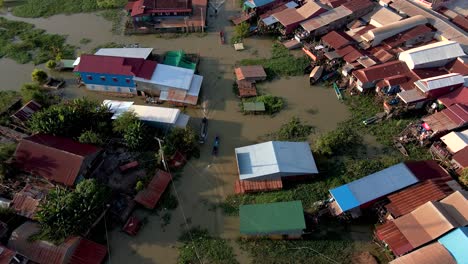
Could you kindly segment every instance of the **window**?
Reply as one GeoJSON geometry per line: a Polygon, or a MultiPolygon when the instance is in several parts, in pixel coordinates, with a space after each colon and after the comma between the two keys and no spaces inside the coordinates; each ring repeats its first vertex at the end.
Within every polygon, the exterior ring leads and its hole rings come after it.
{"type": "Polygon", "coordinates": [[[118,82],[118,79],[116,77],[112,77],[112,79],[114,82],[118,82]]]}
{"type": "Polygon", "coordinates": [[[130,83],[130,79],[128,78],[126,78],[125,81],[126,83],[130,83]]]}
{"type": "Polygon", "coordinates": [[[89,80],[93,80],[93,77],[91,75],[87,75],[87,79],[89,80]]]}
{"type": "Polygon", "coordinates": [[[100,76],[101,81],[106,81],[106,77],[104,76],[100,76]]]}

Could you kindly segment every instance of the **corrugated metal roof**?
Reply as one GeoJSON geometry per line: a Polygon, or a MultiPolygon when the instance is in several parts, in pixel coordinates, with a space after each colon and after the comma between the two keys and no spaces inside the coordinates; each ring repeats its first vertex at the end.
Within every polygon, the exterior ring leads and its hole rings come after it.
{"type": "Polygon", "coordinates": [[[456,223],[460,226],[464,226],[468,225],[468,191],[461,190],[463,191],[457,191],[450,195],[440,201],[440,203],[444,205],[444,207],[448,213],[452,216],[456,223]]]}
{"type": "Polygon", "coordinates": [[[404,163],[400,163],[347,184],[331,190],[330,191],[342,210],[346,211],[387,195],[406,187],[418,182],[419,181],[410,170],[406,167],[404,163]]]}
{"type": "Polygon", "coordinates": [[[35,113],[41,109],[42,107],[41,105],[33,100],[30,101],[25,104],[25,105],[12,115],[12,117],[16,118],[22,122],[24,122],[30,119],[34,113],[35,113]]]}
{"type": "Polygon", "coordinates": [[[54,182],[62,183],[68,186],[73,186],[77,177],[78,177],[84,160],[87,156],[92,155],[100,151],[101,149],[92,145],[80,143],[71,139],[41,134],[37,134],[32,136],[22,139],[18,145],[14,154],[15,164],[22,170],[30,173],[34,175],[43,177],[54,182]]]}
{"type": "Polygon", "coordinates": [[[278,190],[279,190],[283,188],[282,180],[280,179],[276,179],[278,180],[265,180],[261,181],[241,180],[237,180],[235,184],[235,193],[238,194],[269,191],[278,190]]]}
{"type": "Polygon", "coordinates": [[[390,201],[390,203],[385,206],[388,212],[391,213],[394,218],[397,218],[410,212],[414,210],[418,207],[429,201],[437,201],[447,196],[453,191],[444,181],[440,180],[427,180],[422,183],[415,186],[410,187],[397,193],[387,196],[390,201]]]}
{"type": "Polygon", "coordinates": [[[8,247],[31,260],[40,264],[60,264],[67,263],[72,253],[80,241],[80,237],[73,237],[66,239],[61,245],[54,245],[53,243],[41,240],[30,241],[30,236],[37,233],[40,229],[39,224],[31,222],[26,222],[14,230],[8,242],[8,247]]]}
{"type": "Polygon", "coordinates": [[[243,66],[235,68],[235,72],[237,79],[238,80],[242,80],[252,78],[264,78],[268,77],[262,65],[252,65],[250,66],[243,66]]]}
{"type": "Polygon", "coordinates": [[[353,42],[348,36],[336,31],[330,31],[330,32],[323,36],[321,39],[325,44],[335,49],[335,50],[343,48],[353,42]]]}
{"type": "Polygon", "coordinates": [[[423,160],[421,161],[409,161],[405,162],[406,167],[413,173],[413,175],[421,181],[433,179],[443,180],[444,181],[449,181],[453,179],[448,172],[444,169],[434,160],[423,160]]]}
{"type": "Polygon", "coordinates": [[[102,264],[107,254],[107,250],[106,246],[99,244],[84,238],[81,238],[79,243],[72,255],[69,262],[66,264],[102,264]]]}
{"type": "Polygon", "coordinates": [[[461,168],[467,168],[468,166],[468,147],[466,147],[456,153],[452,158],[455,161],[463,167],[461,168]]]}
{"type": "Polygon", "coordinates": [[[111,56],[129,58],[134,58],[147,59],[151,54],[153,50],[153,48],[101,48],[93,55],[106,56],[111,56]]]}
{"type": "Polygon", "coordinates": [[[369,30],[368,34],[371,39],[367,39],[367,41],[373,41],[373,46],[380,44],[384,40],[405,31],[415,27],[419,25],[424,25],[427,21],[426,17],[420,16],[415,16],[406,19],[390,23],[384,26],[369,30]]]}
{"type": "Polygon", "coordinates": [[[407,104],[414,103],[418,102],[423,101],[426,99],[426,96],[421,92],[416,89],[410,89],[412,90],[402,91],[397,94],[397,95],[403,102],[407,104]]]}
{"type": "Polygon", "coordinates": [[[340,49],[336,50],[336,51],[343,59],[345,61],[348,63],[352,63],[357,61],[360,57],[364,56],[365,55],[361,53],[361,51],[354,47],[350,45],[340,49]]]}
{"type": "Polygon", "coordinates": [[[290,202],[285,202],[261,204],[241,205],[239,209],[240,221],[240,232],[243,234],[253,235],[270,234],[287,234],[290,232],[298,232],[306,228],[302,204],[301,201],[292,201],[290,202]]]}
{"type": "Polygon", "coordinates": [[[391,251],[397,256],[399,256],[414,249],[414,248],[405,237],[398,228],[393,221],[389,221],[384,224],[376,227],[376,231],[375,233],[378,239],[383,242],[387,244],[391,251]]]}
{"type": "Polygon", "coordinates": [[[448,149],[451,153],[455,153],[468,146],[468,129],[465,130],[461,132],[452,132],[440,138],[444,142],[448,149]]]}
{"type": "Polygon", "coordinates": [[[335,8],[324,13],[316,17],[309,19],[305,21],[300,24],[303,29],[309,32],[311,32],[315,30],[331,23],[338,20],[346,17],[352,14],[352,11],[347,8],[343,6],[338,6],[340,7],[335,8]]]}
{"type": "Polygon", "coordinates": [[[158,64],[155,69],[148,78],[143,78],[135,77],[134,80],[137,81],[174,88],[189,91],[194,75],[194,70],[162,64],[158,64]]]}
{"type": "Polygon", "coordinates": [[[405,61],[409,68],[412,69],[422,67],[426,64],[429,63],[441,62],[441,67],[445,64],[447,59],[455,59],[458,57],[466,55],[458,42],[454,41],[441,41],[438,42],[411,49],[401,52],[399,56],[399,60],[405,61]]]}
{"type": "Polygon", "coordinates": [[[388,77],[405,74],[409,72],[409,70],[405,63],[397,60],[367,68],[353,71],[353,75],[359,80],[363,83],[378,81],[388,77]]]}
{"type": "Polygon", "coordinates": [[[250,3],[252,4],[248,6],[256,7],[260,7],[271,3],[277,0],[248,0],[244,2],[249,3],[250,3]]]}
{"type": "Polygon", "coordinates": [[[406,41],[411,40],[428,33],[433,31],[433,29],[425,25],[420,25],[415,27],[398,34],[392,37],[385,39],[382,43],[387,46],[391,48],[395,48],[405,43],[406,41]]]}
{"type": "Polygon", "coordinates": [[[32,185],[28,183],[20,192],[15,193],[11,204],[11,208],[19,215],[32,219],[35,215],[39,208],[38,208],[41,201],[46,195],[48,192],[40,188],[36,188],[32,185]]]}
{"type": "Polygon", "coordinates": [[[433,243],[426,246],[408,254],[400,257],[390,262],[390,264],[440,264],[444,263],[445,264],[458,264],[455,260],[447,250],[441,244],[437,243],[433,243]]]}
{"type": "Polygon", "coordinates": [[[149,209],[154,209],[156,206],[160,198],[164,192],[171,181],[172,177],[170,173],[161,170],[157,170],[156,174],[148,185],[144,190],[138,192],[134,199],[137,202],[149,209]]]}
{"type": "Polygon", "coordinates": [[[371,22],[369,23],[377,27],[381,27],[391,23],[396,22],[402,19],[402,17],[396,13],[392,11],[387,8],[381,6],[377,6],[374,10],[369,13],[361,18],[362,19],[367,22],[371,22]]]}
{"type": "Polygon", "coordinates": [[[422,91],[426,93],[432,90],[434,90],[450,86],[461,85],[459,86],[463,85],[464,81],[464,80],[463,76],[457,73],[451,73],[434,77],[419,80],[415,82],[415,85],[422,91]]]}
{"type": "Polygon", "coordinates": [[[318,173],[317,167],[308,143],[304,142],[269,141],[235,149],[236,157],[239,170],[239,176],[241,180],[250,179],[264,180],[269,179],[278,179],[282,177],[302,175],[313,174],[318,173]]]}
{"type": "MultiPolygon", "coordinates": [[[[460,227],[449,233],[440,238],[438,241],[441,244],[447,249],[456,261],[456,263],[462,264],[463,263],[468,263],[468,252],[467,248],[468,242],[468,227],[460,227]]],[[[443,262],[438,262],[441,263],[443,262]]]]}
{"type": "Polygon", "coordinates": [[[11,250],[8,248],[0,244],[0,264],[13,264],[16,262],[12,262],[13,258],[16,254],[16,252],[11,250]]]}
{"type": "Polygon", "coordinates": [[[448,94],[442,96],[438,98],[439,101],[447,107],[448,107],[455,104],[467,104],[468,106],[468,87],[462,87],[455,90],[448,94]]]}

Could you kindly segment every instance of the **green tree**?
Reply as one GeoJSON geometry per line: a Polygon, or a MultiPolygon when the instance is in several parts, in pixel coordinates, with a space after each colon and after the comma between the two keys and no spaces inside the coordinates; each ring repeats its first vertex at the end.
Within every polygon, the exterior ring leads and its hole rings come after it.
{"type": "Polygon", "coordinates": [[[126,144],[130,149],[135,150],[142,148],[145,140],[145,131],[144,126],[142,122],[138,120],[132,123],[128,124],[123,134],[123,138],[124,138],[126,144]]]}
{"type": "Polygon", "coordinates": [[[274,140],[285,141],[307,141],[307,137],[312,133],[313,127],[307,124],[303,124],[301,120],[297,117],[293,117],[288,123],[283,124],[277,132],[272,134],[274,140]]]}
{"type": "Polygon", "coordinates": [[[39,84],[35,83],[25,83],[21,88],[21,94],[23,102],[27,102],[31,100],[33,100],[37,102],[42,105],[47,106],[49,103],[49,96],[46,91],[42,89],[39,84]]]}
{"type": "Polygon", "coordinates": [[[464,168],[462,172],[459,179],[460,179],[460,181],[466,186],[464,187],[468,187],[468,168],[464,168]]]}
{"type": "Polygon", "coordinates": [[[362,139],[355,129],[349,129],[345,126],[340,126],[340,127],[319,137],[315,142],[315,146],[314,147],[316,152],[324,155],[329,156],[334,155],[348,149],[352,146],[361,143],[362,139]]]}
{"type": "Polygon", "coordinates": [[[38,69],[34,69],[31,75],[32,77],[32,81],[36,82],[40,84],[42,84],[46,82],[48,78],[48,76],[46,72],[42,70],[38,69]]]}
{"type": "Polygon", "coordinates": [[[113,121],[113,130],[114,132],[123,134],[126,130],[129,124],[134,123],[139,121],[139,120],[136,114],[132,111],[129,111],[122,113],[118,118],[113,121]]]}
{"type": "Polygon", "coordinates": [[[240,38],[244,38],[248,36],[249,34],[250,25],[248,23],[244,22],[243,22],[234,27],[236,28],[234,30],[235,36],[236,36],[240,38]]]}
{"type": "Polygon", "coordinates": [[[54,60],[49,60],[48,62],[47,60],[46,66],[48,69],[53,70],[57,67],[57,62],[54,60]]]}
{"type": "Polygon", "coordinates": [[[123,7],[127,1],[128,0],[97,0],[97,4],[99,8],[112,8],[123,7]]]}
{"type": "Polygon", "coordinates": [[[163,150],[167,156],[171,156],[175,154],[177,150],[185,153],[189,156],[199,156],[198,136],[193,129],[188,127],[184,129],[182,128],[173,128],[167,136],[164,143],[163,150]]]}
{"type": "Polygon", "coordinates": [[[11,158],[16,148],[16,144],[11,143],[7,143],[5,144],[0,144],[0,182],[4,180],[6,178],[12,173],[13,169],[13,168],[10,163],[6,163],[7,160],[11,158]]]}
{"type": "Polygon", "coordinates": [[[78,141],[85,144],[102,145],[103,145],[103,141],[100,135],[97,133],[91,130],[86,130],[88,131],[85,131],[79,136],[78,141]]]}
{"type": "Polygon", "coordinates": [[[138,181],[137,182],[135,187],[135,191],[139,192],[140,191],[144,189],[145,187],[144,183],[142,183],[144,182],[140,180],[138,181]]]}
{"type": "Polygon", "coordinates": [[[41,230],[36,238],[40,239],[44,239],[58,244],[64,241],[68,236],[81,235],[86,232],[89,227],[95,222],[100,214],[103,210],[110,193],[107,187],[100,185],[93,179],[87,179],[78,183],[75,190],[71,191],[58,187],[52,190],[47,196],[46,202],[40,205],[39,210],[36,216],[41,226],[41,230]]]}

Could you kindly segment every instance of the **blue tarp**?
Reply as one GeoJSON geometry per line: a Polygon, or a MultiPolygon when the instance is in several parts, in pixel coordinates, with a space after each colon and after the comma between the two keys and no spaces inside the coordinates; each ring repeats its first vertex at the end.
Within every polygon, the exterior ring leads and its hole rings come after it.
{"type": "Polygon", "coordinates": [[[440,238],[438,241],[441,244],[450,252],[458,264],[468,264],[468,227],[460,227],[440,238]]]}
{"type": "Polygon", "coordinates": [[[360,204],[358,200],[356,199],[347,185],[343,185],[334,189],[330,190],[330,192],[333,196],[338,204],[342,210],[342,211],[346,211],[354,208],[359,206],[360,204]]]}

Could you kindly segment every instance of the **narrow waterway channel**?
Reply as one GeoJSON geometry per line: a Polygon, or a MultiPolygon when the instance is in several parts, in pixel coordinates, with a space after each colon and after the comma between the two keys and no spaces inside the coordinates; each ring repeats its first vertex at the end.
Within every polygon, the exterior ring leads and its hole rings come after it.
{"type": "MultiPolygon", "coordinates": [[[[176,263],[177,255],[177,239],[185,227],[186,221],[191,227],[200,226],[223,238],[234,239],[239,235],[238,217],[227,217],[216,206],[228,195],[233,193],[234,182],[238,176],[234,153],[234,148],[257,142],[258,137],[276,130],[293,116],[297,116],[314,127],[317,133],[329,131],[335,128],[338,123],[350,117],[346,106],[338,101],[332,89],[321,87],[310,87],[306,76],[286,78],[260,84],[262,91],[286,98],[287,108],[274,117],[258,115],[243,115],[239,110],[239,101],[232,91],[234,65],[238,60],[255,56],[265,57],[269,56],[272,42],[271,38],[250,38],[245,41],[246,50],[237,53],[230,45],[219,45],[218,29],[223,29],[229,37],[233,29],[228,20],[238,9],[234,1],[227,1],[218,13],[217,18],[209,17],[209,31],[205,37],[191,36],[182,38],[166,39],[153,36],[116,36],[111,33],[111,23],[94,14],[59,15],[48,18],[32,19],[15,18],[10,15],[3,15],[9,19],[16,19],[31,23],[52,33],[68,35],[68,43],[79,46],[81,51],[87,51],[98,45],[110,42],[127,44],[138,43],[144,47],[153,47],[156,53],[181,49],[189,53],[199,53],[201,58],[199,70],[204,79],[202,90],[202,101],[207,107],[207,113],[209,120],[209,139],[202,149],[201,158],[190,161],[184,169],[182,177],[175,184],[179,200],[179,207],[173,211],[170,223],[162,229],[161,217],[139,209],[138,214],[147,217],[148,221],[137,237],[130,237],[118,230],[112,231],[109,235],[111,263],[176,263]],[[221,137],[220,155],[214,158],[211,154],[211,143],[217,134],[221,137]],[[79,43],[82,38],[90,38],[92,42],[84,46],[79,43]]],[[[20,65],[9,59],[0,59],[0,78],[3,84],[0,89],[19,90],[22,83],[30,81],[30,74],[34,66],[30,64],[20,65]]],[[[92,93],[74,86],[72,73],[66,73],[61,76],[66,78],[69,84],[63,91],[64,95],[69,98],[88,96],[100,99],[108,98],[104,95],[92,93]]],[[[192,116],[191,124],[197,127],[203,114],[202,109],[189,109],[188,113],[192,116]]],[[[243,253],[237,257],[240,263],[249,263],[243,253]]]]}

